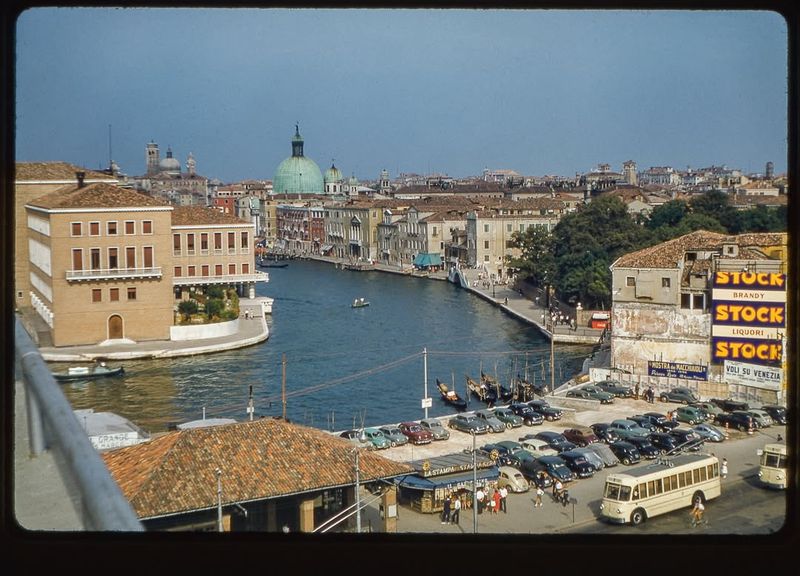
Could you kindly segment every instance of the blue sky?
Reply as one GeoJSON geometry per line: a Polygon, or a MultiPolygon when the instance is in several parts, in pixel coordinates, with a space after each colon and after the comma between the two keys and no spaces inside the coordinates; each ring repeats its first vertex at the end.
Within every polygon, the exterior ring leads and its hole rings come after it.
{"type": "Polygon", "coordinates": [[[651,166],[696,167],[722,165],[760,173],[771,160],[777,173],[787,171],[788,30],[781,15],[766,11],[359,10],[36,8],[21,13],[16,26],[16,156],[18,161],[66,161],[92,168],[108,166],[110,124],[112,157],[129,176],[145,173],[145,144],[155,140],[164,154],[169,146],[182,164],[192,152],[200,174],[227,182],[250,178],[272,178],[279,163],[290,154],[295,122],[299,122],[306,153],[324,171],[333,160],[344,174],[374,180],[385,167],[389,172],[444,173],[457,177],[479,174],[484,167],[512,169],[526,175],[574,175],[606,162],[619,171],[623,162],[633,159],[641,170],[651,166]]]}

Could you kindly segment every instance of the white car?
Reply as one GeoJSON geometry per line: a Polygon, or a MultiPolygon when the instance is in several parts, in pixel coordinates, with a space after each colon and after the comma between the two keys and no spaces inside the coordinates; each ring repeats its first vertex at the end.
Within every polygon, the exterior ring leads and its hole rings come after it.
{"type": "Polygon", "coordinates": [[[520,471],[513,467],[509,466],[499,466],[499,476],[497,482],[498,487],[506,486],[510,492],[518,493],[527,492],[530,488],[530,484],[524,477],[520,471]]]}
{"type": "Polygon", "coordinates": [[[752,415],[760,428],[770,427],[773,423],[771,416],[765,411],[758,409],[751,409],[746,412],[752,415]]]}
{"type": "Polygon", "coordinates": [[[548,445],[545,441],[538,439],[524,439],[520,441],[520,443],[524,449],[530,453],[536,458],[543,456],[554,456],[559,455],[557,451],[548,445]]]}

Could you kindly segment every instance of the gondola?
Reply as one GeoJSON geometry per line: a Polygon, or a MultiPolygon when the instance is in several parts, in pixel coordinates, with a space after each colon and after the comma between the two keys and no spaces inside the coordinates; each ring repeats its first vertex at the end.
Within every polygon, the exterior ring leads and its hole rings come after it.
{"type": "Polygon", "coordinates": [[[466,400],[460,397],[454,390],[450,390],[445,383],[441,382],[437,377],[436,383],[439,390],[444,401],[460,411],[466,410],[467,406],[466,400]]]}
{"type": "Polygon", "coordinates": [[[86,366],[69,368],[66,372],[61,372],[53,373],[54,378],[59,381],[68,381],[92,379],[117,376],[124,374],[124,367],[120,366],[113,368],[109,367],[103,362],[90,367],[86,366]]]}
{"type": "Polygon", "coordinates": [[[495,391],[495,396],[500,398],[501,402],[510,402],[512,399],[512,390],[498,382],[497,379],[481,371],[481,383],[485,385],[488,388],[495,391]]]}
{"type": "Polygon", "coordinates": [[[497,400],[497,395],[496,390],[490,388],[484,383],[478,382],[467,376],[466,377],[467,387],[471,394],[475,396],[480,401],[492,406],[496,404],[497,400]]]}

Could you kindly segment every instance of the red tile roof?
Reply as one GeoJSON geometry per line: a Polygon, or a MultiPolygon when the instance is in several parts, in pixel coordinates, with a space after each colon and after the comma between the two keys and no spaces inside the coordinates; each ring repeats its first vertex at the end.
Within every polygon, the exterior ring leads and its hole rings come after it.
{"type": "MultiPolygon", "coordinates": [[[[206,509],[215,507],[217,502],[217,468],[221,470],[223,503],[254,501],[352,484],[355,480],[353,445],[348,441],[314,428],[292,424],[279,419],[263,418],[256,421],[182,430],[168,433],[144,443],[103,453],[103,458],[109,470],[137,514],[141,519],[206,509]]],[[[361,450],[359,459],[360,481],[366,482],[415,472],[410,465],[389,460],[373,452],[361,450]]]]}
{"type": "Polygon", "coordinates": [[[213,208],[198,206],[182,206],[174,208],[172,219],[172,225],[190,225],[201,226],[205,225],[244,224],[250,223],[232,215],[213,208]]]}
{"type": "Polygon", "coordinates": [[[84,208],[123,208],[157,206],[166,208],[169,204],[148,195],[129,189],[106,183],[87,184],[79,188],[77,184],[65,186],[53,192],[30,201],[30,205],[51,209],[84,208]]]}
{"type": "Polygon", "coordinates": [[[107,180],[116,181],[116,178],[108,174],[85,169],[66,162],[19,162],[15,164],[15,179],[18,181],[73,181],[77,182],[76,172],[81,171],[85,172],[85,181],[88,182],[94,180],[107,180]]]}

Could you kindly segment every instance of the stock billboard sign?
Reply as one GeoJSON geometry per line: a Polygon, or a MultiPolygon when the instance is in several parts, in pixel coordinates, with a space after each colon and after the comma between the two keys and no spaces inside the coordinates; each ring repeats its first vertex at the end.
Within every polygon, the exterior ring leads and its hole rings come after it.
{"type": "Polygon", "coordinates": [[[717,271],[714,277],[712,300],[712,348],[711,361],[716,364],[728,362],[776,366],[780,366],[783,359],[783,345],[786,326],[786,274],[762,272],[727,272],[717,271]]]}

